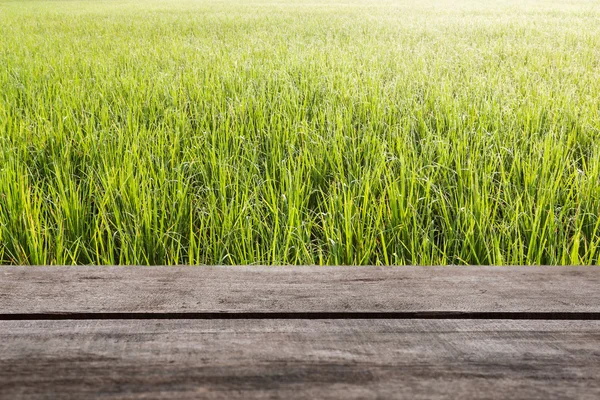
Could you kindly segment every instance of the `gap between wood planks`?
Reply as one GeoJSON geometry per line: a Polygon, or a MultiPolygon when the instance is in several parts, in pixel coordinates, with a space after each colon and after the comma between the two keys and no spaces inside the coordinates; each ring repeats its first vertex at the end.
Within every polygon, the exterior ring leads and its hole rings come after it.
{"type": "Polygon", "coordinates": [[[473,312],[451,311],[429,311],[425,312],[76,312],[18,313],[0,314],[0,320],[138,320],[165,319],[169,320],[186,319],[208,320],[213,319],[231,320],[242,319],[297,319],[314,320],[333,319],[337,320],[344,319],[461,319],[512,320],[600,320],[600,312],[473,312]]]}

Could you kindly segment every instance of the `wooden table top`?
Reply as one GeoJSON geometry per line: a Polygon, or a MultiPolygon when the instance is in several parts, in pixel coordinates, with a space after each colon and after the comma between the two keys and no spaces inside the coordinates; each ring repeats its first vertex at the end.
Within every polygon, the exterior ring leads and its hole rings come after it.
{"type": "Polygon", "coordinates": [[[240,266],[236,267],[0,267],[0,398],[128,398],[407,398],[457,398],[600,399],[600,267],[291,267],[240,266]]]}

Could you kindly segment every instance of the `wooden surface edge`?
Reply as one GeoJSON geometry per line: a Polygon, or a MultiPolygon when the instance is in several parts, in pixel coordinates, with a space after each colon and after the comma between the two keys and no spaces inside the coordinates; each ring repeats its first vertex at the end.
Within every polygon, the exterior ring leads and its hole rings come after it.
{"type": "Polygon", "coordinates": [[[477,313],[600,313],[600,267],[317,267],[313,266],[297,267],[238,266],[214,267],[0,267],[0,314],[83,313],[226,313],[263,312],[286,313],[333,313],[354,312],[377,313],[419,313],[436,312],[477,313]]]}

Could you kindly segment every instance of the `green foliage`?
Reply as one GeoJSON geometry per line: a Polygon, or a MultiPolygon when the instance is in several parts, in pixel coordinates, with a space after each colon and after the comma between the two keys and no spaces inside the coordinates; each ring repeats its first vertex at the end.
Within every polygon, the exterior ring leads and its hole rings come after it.
{"type": "Polygon", "coordinates": [[[335,0],[324,3],[292,0],[254,1],[178,0],[110,1],[0,1],[0,263],[27,264],[598,264],[600,248],[600,6],[593,0],[554,1],[335,0]]]}

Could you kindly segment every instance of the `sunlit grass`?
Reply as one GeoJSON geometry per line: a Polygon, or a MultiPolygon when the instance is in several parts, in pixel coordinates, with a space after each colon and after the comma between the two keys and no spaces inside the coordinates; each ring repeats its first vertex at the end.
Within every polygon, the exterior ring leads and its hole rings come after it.
{"type": "Polygon", "coordinates": [[[596,1],[577,0],[407,1],[185,1],[0,1],[0,263],[23,264],[597,264],[600,252],[600,4],[596,1]]]}

